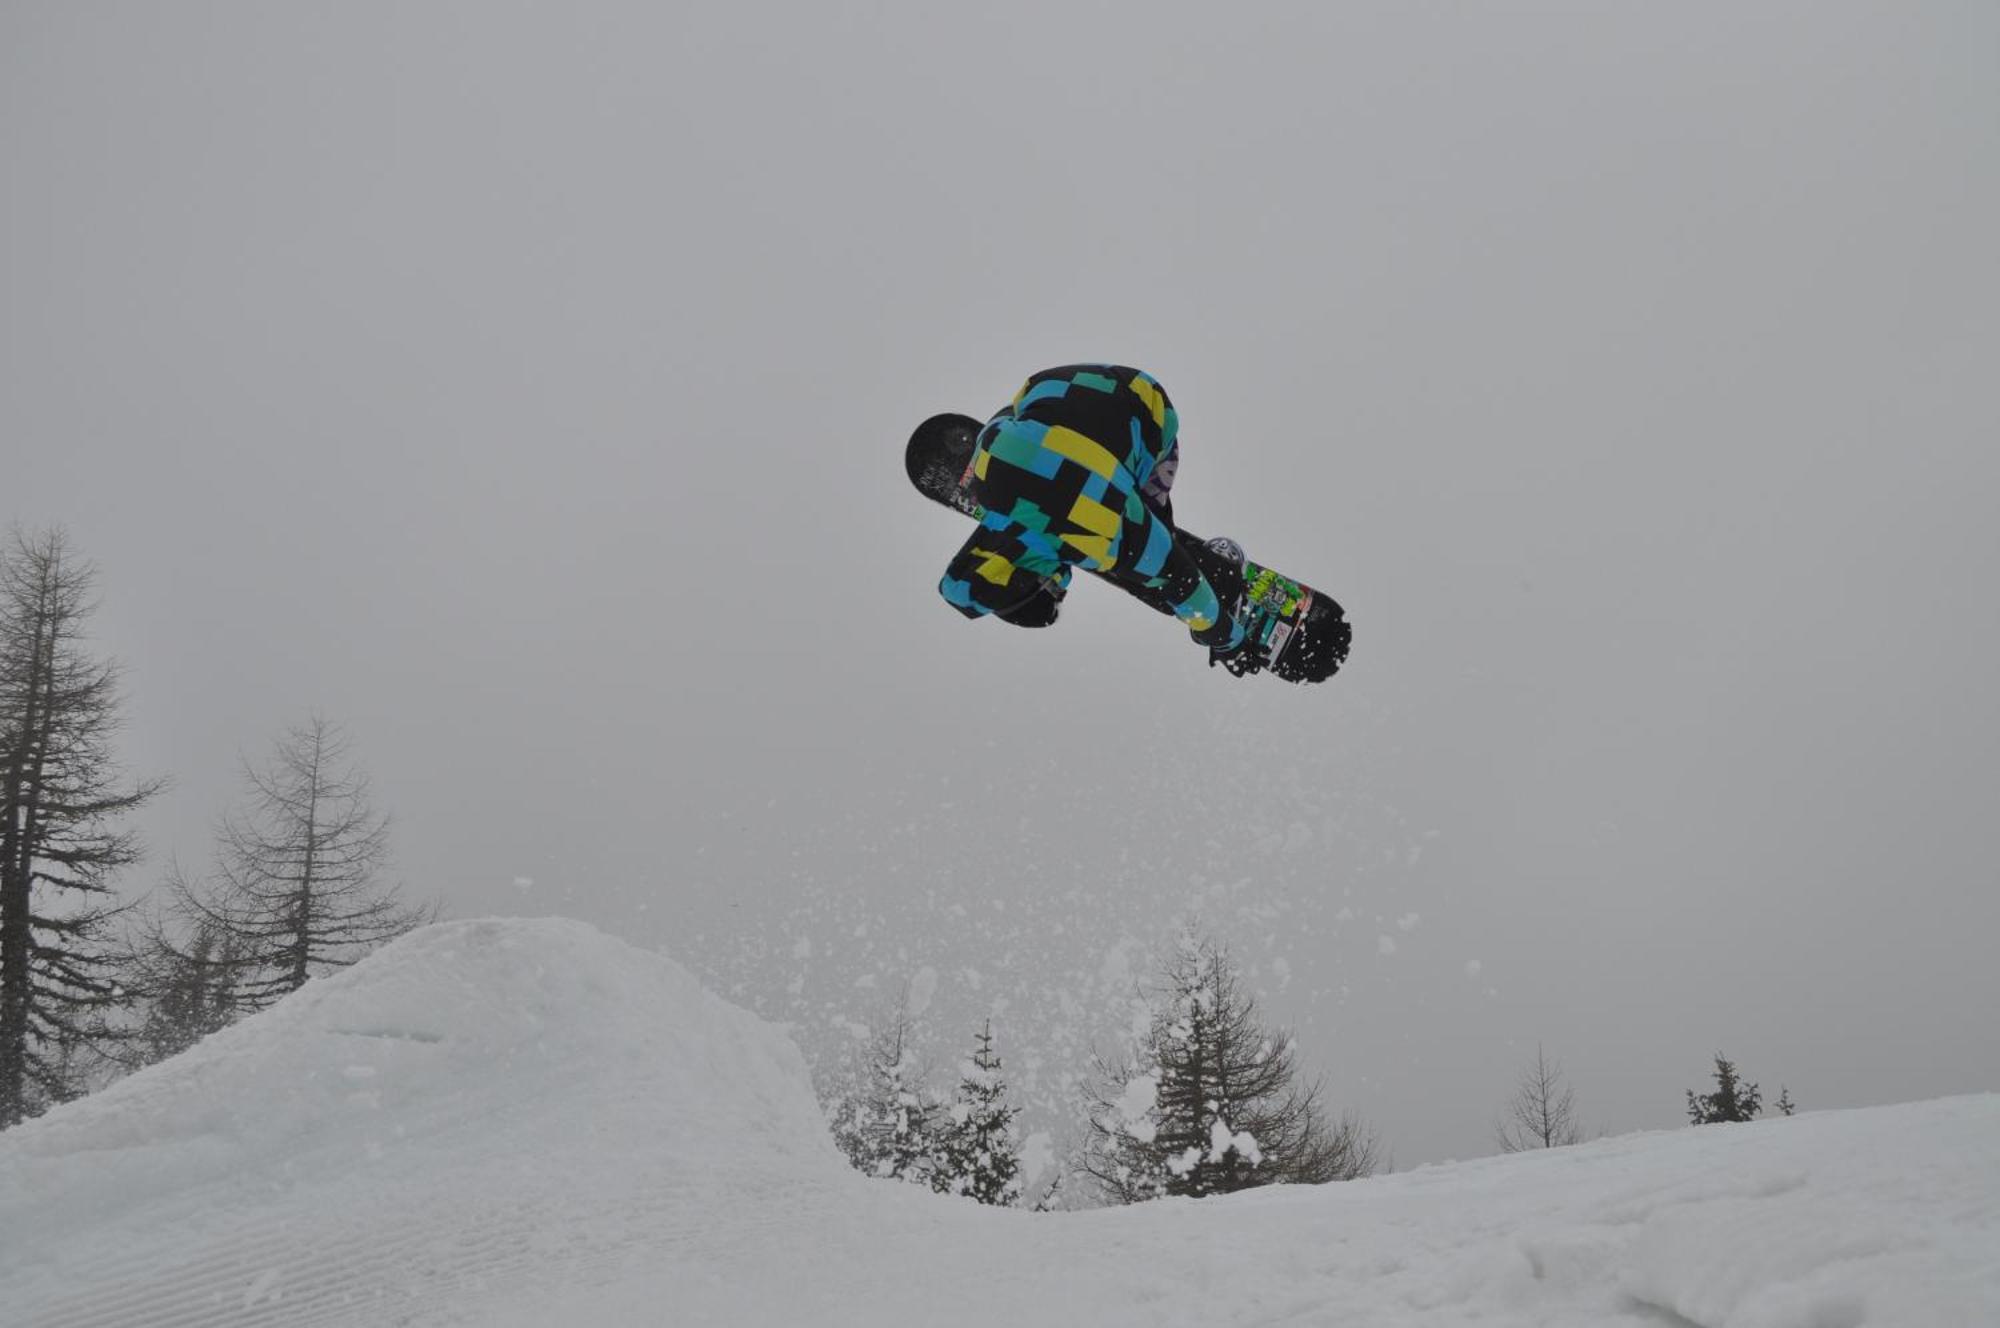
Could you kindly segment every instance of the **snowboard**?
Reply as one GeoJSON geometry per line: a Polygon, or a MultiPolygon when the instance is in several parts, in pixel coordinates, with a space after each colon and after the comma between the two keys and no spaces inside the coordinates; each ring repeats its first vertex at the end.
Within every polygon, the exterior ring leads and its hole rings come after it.
{"type": "MultiPolygon", "coordinates": [[[[1347,659],[1352,633],[1339,603],[1306,583],[1245,557],[1240,562],[1246,589],[1244,609],[1249,648],[1261,654],[1266,672],[1292,683],[1318,683],[1332,676],[1347,659]]],[[[932,416],[917,427],[905,448],[906,472],[914,487],[928,498],[978,521],[985,512],[969,490],[977,438],[984,426],[972,417],[954,414],[932,416]]],[[[1178,527],[1175,540],[1206,570],[1212,566],[1224,541],[1211,542],[1178,527]]]]}

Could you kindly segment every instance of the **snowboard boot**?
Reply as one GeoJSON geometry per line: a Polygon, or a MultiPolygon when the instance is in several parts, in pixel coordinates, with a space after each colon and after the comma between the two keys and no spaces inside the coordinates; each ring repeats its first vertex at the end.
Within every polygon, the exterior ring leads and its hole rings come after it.
{"type": "MultiPolygon", "coordinates": [[[[1228,537],[1217,536],[1189,549],[1217,597],[1222,616],[1240,622],[1247,633],[1250,613],[1244,571],[1247,556],[1241,546],[1228,537]]],[[[1219,664],[1238,677],[1259,671],[1266,663],[1260,650],[1247,636],[1235,650],[1211,650],[1210,666],[1219,664]]]]}

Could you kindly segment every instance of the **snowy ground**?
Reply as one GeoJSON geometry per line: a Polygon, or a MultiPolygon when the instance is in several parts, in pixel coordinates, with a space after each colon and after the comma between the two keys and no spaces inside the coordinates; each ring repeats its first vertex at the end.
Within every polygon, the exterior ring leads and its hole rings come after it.
{"type": "Polygon", "coordinates": [[[169,1063],[0,1136],[0,1316],[9,1326],[831,1324],[1326,1325],[1636,1325],[1714,1328],[1993,1328],[2000,1323],[2000,1095],[1622,1138],[1567,1150],[1446,1166],[1345,1185],[1075,1214],[1002,1213],[855,1176],[825,1141],[799,1055],[782,1033],[703,991],[680,967],[573,923],[510,921],[436,925],[169,1063]]]}

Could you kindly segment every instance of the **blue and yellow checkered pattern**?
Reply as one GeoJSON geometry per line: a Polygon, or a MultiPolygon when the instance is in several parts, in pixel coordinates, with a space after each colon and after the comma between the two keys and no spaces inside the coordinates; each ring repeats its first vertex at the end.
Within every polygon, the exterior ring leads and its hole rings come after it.
{"type": "Polygon", "coordinates": [[[1046,580],[1067,587],[1071,568],[1080,565],[1114,579],[1150,604],[1183,620],[1203,646],[1233,647],[1242,629],[1233,622],[1220,622],[1216,595],[1188,554],[1176,546],[1173,529],[1141,496],[1146,480],[1177,443],[1178,420],[1165,390],[1148,374],[1122,366],[1086,365],[1049,369],[1030,377],[1012,403],[993,417],[979,437],[972,465],[971,488],[986,511],[980,527],[955,556],[939,587],[943,598],[969,617],[1006,611],[1025,602],[1046,580]]]}

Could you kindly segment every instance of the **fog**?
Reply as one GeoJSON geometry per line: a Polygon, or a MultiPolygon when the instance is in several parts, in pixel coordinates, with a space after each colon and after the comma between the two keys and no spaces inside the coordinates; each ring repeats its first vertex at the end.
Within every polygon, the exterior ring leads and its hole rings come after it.
{"type": "Polygon", "coordinates": [[[2000,344],[2000,12],[1988,5],[1210,5],[7,5],[0,30],[0,519],[62,528],[101,571],[96,640],[127,669],[123,754],[134,774],[175,778],[141,823],[151,852],[130,893],[204,861],[245,759],[313,711],[344,725],[392,815],[399,879],[453,916],[561,912],[670,953],[828,1058],[911,982],[943,1063],[987,1014],[1043,1129],[1059,1130],[1073,1077],[1115,1033],[1152,952],[1190,918],[1227,941],[1336,1103],[1368,1118],[1399,1165],[1493,1151],[1492,1122],[1538,1041],[1566,1065],[1591,1133],[1675,1124],[1717,1050],[1810,1109],[2000,1088],[1992,810],[2000,796],[1995,533],[2000,344]],[[913,423],[941,409],[985,415],[1036,368],[1082,359],[1142,365],[1168,386],[1184,423],[1176,514],[1335,594],[1356,625],[1350,666],[1313,689],[1211,671],[1173,623],[1091,583],[1046,633],[959,619],[933,588],[964,528],[908,490],[896,454],[913,423]]]}

